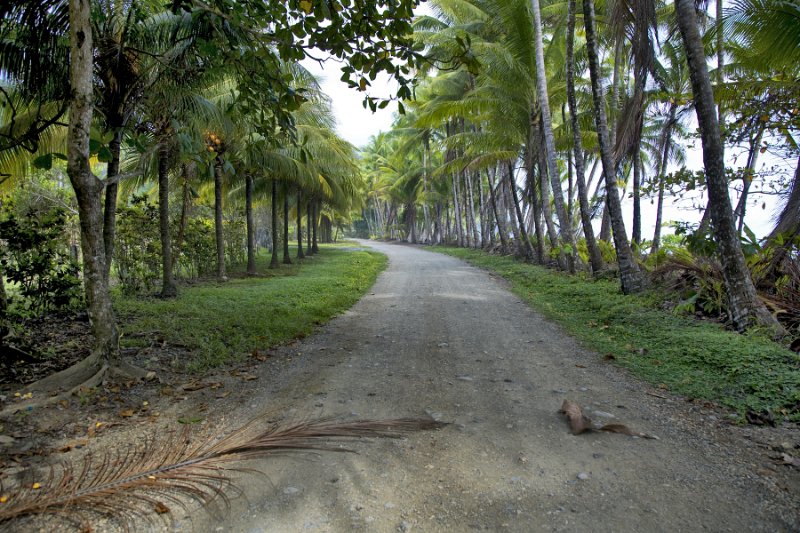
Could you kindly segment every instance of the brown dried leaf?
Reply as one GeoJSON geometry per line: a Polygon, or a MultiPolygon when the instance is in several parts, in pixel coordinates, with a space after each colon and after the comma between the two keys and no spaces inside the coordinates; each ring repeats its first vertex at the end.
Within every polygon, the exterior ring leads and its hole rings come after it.
{"type": "Polygon", "coordinates": [[[191,392],[195,391],[200,390],[209,386],[209,383],[203,382],[190,382],[192,383],[187,383],[180,386],[180,389],[187,392],[191,392]]]}
{"type": "Polygon", "coordinates": [[[123,418],[128,418],[133,416],[134,414],[134,410],[132,409],[128,409],[121,411],[118,415],[123,418]]]}
{"type": "Polygon", "coordinates": [[[154,509],[158,514],[165,514],[170,512],[170,510],[166,505],[161,502],[156,502],[154,509]]]}

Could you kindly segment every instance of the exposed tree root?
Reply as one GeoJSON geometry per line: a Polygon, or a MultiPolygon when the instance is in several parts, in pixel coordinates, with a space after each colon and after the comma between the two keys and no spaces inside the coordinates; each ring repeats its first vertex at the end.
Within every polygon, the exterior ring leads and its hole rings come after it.
{"type": "Polygon", "coordinates": [[[109,365],[101,350],[95,350],[88,356],[76,364],[26,386],[20,391],[23,395],[32,394],[31,398],[5,406],[0,412],[0,417],[8,416],[17,412],[27,410],[44,407],[67,399],[81,390],[95,387],[101,384],[108,374],[126,379],[138,380],[147,378],[153,375],[145,370],[125,362],[109,365]]]}

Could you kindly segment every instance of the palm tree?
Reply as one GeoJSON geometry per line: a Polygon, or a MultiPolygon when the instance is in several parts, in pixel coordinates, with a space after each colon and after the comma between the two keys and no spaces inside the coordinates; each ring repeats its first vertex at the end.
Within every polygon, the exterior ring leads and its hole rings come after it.
{"type": "Polygon", "coordinates": [[[633,256],[627,237],[622,214],[619,196],[617,191],[615,166],[611,152],[612,148],[610,140],[605,108],[605,99],[604,92],[600,83],[597,47],[597,39],[595,29],[595,13],[593,0],[583,0],[585,31],[590,73],[598,141],[600,149],[606,192],[606,200],[612,227],[619,268],[622,291],[626,294],[638,292],[644,288],[644,278],[633,256]]]}
{"type": "Polygon", "coordinates": [[[759,299],[746,265],[734,224],[733,213],[729,198],[723,156],[723,148],[708,69],[706,64],[702,38],[699,32],[694,3],[688,0],[676,0],[675,7],[678,25],[685,47],[696,111],[702,141],[704,166],[709,198],[708,205],[723,272],[732,321],[736,329],[743,330],[755,325],[762,325],[781,331],[781,327],[759,299]]]}

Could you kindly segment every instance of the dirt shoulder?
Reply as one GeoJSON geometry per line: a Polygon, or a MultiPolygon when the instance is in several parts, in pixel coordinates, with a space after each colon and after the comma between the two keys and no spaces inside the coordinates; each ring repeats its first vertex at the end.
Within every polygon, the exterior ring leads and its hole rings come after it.
{"type": "Polygon", "coordinates": [[[177,518],[179,531],[465,531],[472,529],[522,531],[742,531],[795,531],[800,529],[800,474],[780,461],[782,453],[800,445],[800,431],[795,427],[769,428],[731,425],[726,413],[711,406],[691,403],[645,384],[584,348],[530,309],[490,275],[453,258],[406,246],[369,244],[390,257],[390,265],[367,296],[354,307],[306,339],[251,359],[247,364],[190,384],[153,384],[131,388],[131,403],[139,402],[130,418],[117,416],[116,427],[104,420],[82,419],[75,426],[82,436],[65,434],[54,446],[81,438],[98,420],[97,434],[63,456],[137,440],[148,432],[174,429],[178,418],[215,431],[230,429],[264,412],[270,420],[297,420],[333,415],[349,419],[428,415],[452,423],[444,429],[399,439],[356,443],[357,455],[332,453],[284,457],[248,464],[266,476],[243,475],[236,481],[244,492],[231,500],[231,512],[216,519],[198,510],[177,518]],[[598,422],[620,422],[660,438],[649,440],[614,434],[571,435],[558,409],[564,399],[575,400],[598,422]]]}

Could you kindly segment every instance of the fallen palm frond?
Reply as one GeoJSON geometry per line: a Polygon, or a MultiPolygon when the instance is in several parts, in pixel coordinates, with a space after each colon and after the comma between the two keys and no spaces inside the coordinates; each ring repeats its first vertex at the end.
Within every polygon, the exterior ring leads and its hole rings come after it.
{"type": "Polygon", "coordinates": [[[407,432],[440,428],[447,424],[429,419],[406,418],[382,420],[339,421],[330,418],[287,425],[275,425],[260,431],[258,419],[218,441],[206,440],[196,445],[189,430],[152,438],[140,446],[130,448],[124,452],[85,456],[78,465],[66,462],[51,468],[45,476],[39,471],[30,471],[21,476],[14,486],[7,489],[0,483],[0,523],[31,515],[47,513],[85,527],[94,518],[104,518],[115,522],[125,529],[135,521],[153,522],[156,517],[173,518],[165,501],[183,508],[193,499],[212,513],[227,508],[229,503],[227,490],[237,490],[229,477],[231,473],[244,471],[238,461],[266,458],[281,452],[310,450],[351,451],[340,444],[362,437],[398,437],[407,432]]]}
{"type": "Polygon", "coordinates": [[[576,403],[570,400],[564,400],[560,410],[567,417],[572,433],[576,435],[593,431],[601,431],[621,434],[649,439],[657,439],[656,436],[635,431],[622,424],[608,424],[601,426],[594,424],[589,418],[584,415],[580,406],[576,403]]]}

